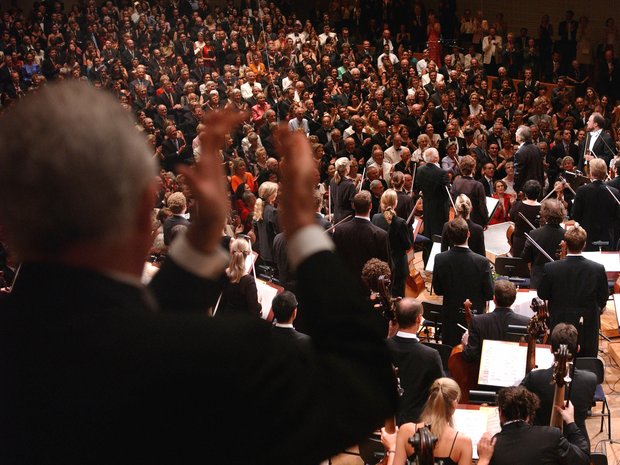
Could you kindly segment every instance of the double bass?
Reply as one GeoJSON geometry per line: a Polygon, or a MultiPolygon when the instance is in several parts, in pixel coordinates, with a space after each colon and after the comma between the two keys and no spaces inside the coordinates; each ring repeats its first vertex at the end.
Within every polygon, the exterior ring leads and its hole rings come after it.
{"type": "MultiPolygon", "coordinates": [[[[465,359],[463,355],[464,346],[462,343],[457,345],[452,350],[448,362],[448,368],[452,377],[457,383],[461,391],[461,403],[468,403],[469,399],[469,391],[477,385],[477,379],[479,368],[479,362],[470,362],[465,359]]],[[[470,300],[466,299],[463,305],[463,309],[468,329],[471,323],[472,313],[471,309],[472,305],[470,300]]]]}
{"type": "Polygon", "coordinates": [[[555,384],[554,396],[550,422],[550,426],[553,426],[563,430],[563,420],[556,407],[564,408],[565,388],[570,384],[571,380],[570,374],[572,365],[572,356],[566,344],[561,344],[558,349],[554,354],[553,379],[553,384],[555,384]]]}
{"type": "Polygon", "coordinates": [[[542,338],[542,343],[545,344],[549,334],[549,316],[546,304],[542,299],[536,297],[532,299],[530,307],[535,313],[528,324],[527,330],[529,337],[527,351],[526,374],[531,372],[536,366],[535,358],[536,354],[536,344],[537,340],[542,338]]]}

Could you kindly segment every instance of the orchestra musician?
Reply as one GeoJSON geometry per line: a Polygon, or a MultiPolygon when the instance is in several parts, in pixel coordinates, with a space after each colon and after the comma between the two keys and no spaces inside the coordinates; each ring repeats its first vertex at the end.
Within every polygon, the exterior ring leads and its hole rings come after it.
{"type": "MultiPolygon", "coordinates": [[[[335,224],[339,222],[347,216],[354,214],[352,202],[356,191],[355,183],[348,177],[350,170],[350,160],[346,157],[341,157],[336,160],[335,165],[336,170],[329,186],[330,194],[330,202],[333,213],[333,223],[335,224]]],[[[327,213],[332,215],[332,212],[327,213]]]]}
{"type": "MultiPolygon", "coordinates": [[[[429,238],[441,234],[444,223],[448,220],[449,214],[449,199],[446,187],[449,187],[449,181],[447,173],[439,167],[439,154],[437,150],[431,147],[424,151],[423,156],[426,163],[417,170],[417,175],[414,182],[414,189],[421,190],[423,198],[424,235],[429,238]]],[[[428,261],[432,245],[432,241],[427,241],[424,246],[423,257],[425,265],[428,261]]]]}
{"type": "Polygon", "coordinates": [[[299,299],[309,309],[308,320],[320,342],[312,346],[309,358],[303,363],[287,343],[277,341],[260,318],[208,319],[205,311],[216,304],[229,255],[220,247],[228,206],[219,150],[246,116],[226,110],[205,115],[200,160],[195,167],[181,169],[197,207],[186,233],[173,240],[167,259],[146,288],[139,283],[146,255],[152,243],[152,215],[157,191],[156,168],[145,140],[134,129],[130,117],[110,95],[80,82],[47,86],[10,109],[0,128],[0,209],[7,239],[23,262],[20,274],[0,310],[0,361],[2,420],[0,428],[0,463],[38,463],[89,464],[130,463],[242,463],[269,464],[315,464],[367,436],[376,425],[396,410],[396,393],[384,336],[372,330],[373,311],[358,297],[353,279],[331,251],[334,245],[315,222],[312,198],[315,165],[305,136],[282,129],[278,133],[283,175],[282,225],[289,238],[289,259],[299,278],[299,299]],[[279,441],[266,443],[261,435],[248,435],[240,448],[236,431],[241,421],[253,431],[278,431],[279,441]],[[36,137],[23,130],[25,123],[41,129],[36,137]],[[15,170],[16,156],[24,162],[15,170]]]}
{"type": "Polygon", "coordinates": [[[451,195],[455,198],[462,194],[466,195],[470,200],[472,205],[471,220],[482,227],[485,227],[489,222],[485,191],[482,183],[473,178],[473,174],[475,170],[476,162],[472,156],[466,155],[461,160],[460,165],[462,176],[454,180],[451,191],[451,195]]]}
{"type": "Polygon", "coordinates": [[[522,386],[504,388],[499,391],[497,399],[502,430],[492,438],[488,432],[483,435],[478,444],[479,465],[512,465],[517,464],[540,465],[561,463],[567,465],[589,465],[589,443],[574,421],[574,409],[571,402],[565,409],[560,409],[560,413],[566,424],[563,434],[558,428],[547,426],[534,426],[530,424],[540,403],[538,397],[522,386]]]}
{"type": "Polygon", "coordinates": [[[529,322],[529,318],[515,313],[510,307],[514,302],[516,298],[516,286],[511,282],[504,279],[500,279],[495,282],[493,299],[496,306],[493,312],[473,316],[468,330],[463,334],[462,341],[464,346],[463,355],[465,359],[470,362],[475,362],[479,361],[482,349],[482,344],[485,339],[502,341],[509,340],[507,333],[509,325],[527,326],[529,322]]]}
{"type": "Polygon", "coordinates": [[[458,325],[466,325],[465,318],[460,309],[466,299],[470,299],[473,305],[473,309],[481,313],[485,310],[487,301],[493,297],[493,283],[489,261],[485,258],[471,251],[468,246],[469,231],[466,221],[462,218],[456,218],[448,224],[446,232],[451,240],[455,245],[450,250],[438,254],[435,258],[433,273],[433,286],[437,295],[443,295],[442,326],[442,340],[444,344],[454,346],[460,343],[462,332],[458,325]]]}
{"type": "MultiPolygon", "coordinates": [[[[597,377],[593,372],[576,368],[571,372],[571,387],[565,391],[566,395],[570,392],[570,401],[574,404],[575,414],[575,422],[582,432],[585,438],[589,439],[585,423],[588,412],[591,408],[597,383],[597,377]]],[[[533,370],[525,376],[521,384],[540,398],[540,407],[536,412],[533,425],[550,425],[551,410],[553,406],[555,385],[553,381],[553,367],[533,370]]],[[[550,334],[551,353],[557,352],[561,344],[567,345],[569,353],[575,356],[578,350],[578,333],[576,328],[572,325],[564,323],[558,323],[550,334]]]]}
{"type": "Polygon", "coordinates": [[[515,179],[514,188],[516,192],[520,192],[524,187],[525,183],[530,180],[535,180],[542,186],[544,182],[544,175],[543,158],[537,145],[532,142],[532,134],[529,126],[520,126],[515,133],[516,141],[520,144],[514,158],[514,165],[515,179]]]}
{"type": "Polygon", "coordinates": [[[620,192],[613,187],[607,186],[604,182],[607,175],[607,166],[603,158],[589,160],[589,176],[592,182],[584,185],[577,189],[572,211],[573,219],[578,222],[587,232],[588,240],[585,251],[595,251],[600,247],[604,250],[611,250],[615,249],[614,238],[614,231],[615,225],[620,215],[619,201],[620,197],[620,192]],[[593,242],[607,243],[599,247],[593,242]]]}
{"type": "MultiPolygon", "coordinates": [[[[561,224],[564,220],[566,215],[566,211],[563,204],[554,199],[548,199],[542,202],[540,209],[541,222],[543,225],[531,231],[529,234],[536,243],[543,248],[548,255],[555,259],[561,258],[558,253],[560,246],[560,242],[564,239],[565,231],[561,224]]],[[[542,278],[543,270],[544,265],[550,261],[529,241],[526,241],[521,257],[531,265],[531,270],[530,289],[536,289],[542,278]]]]}
{"type": "Polygon", "coordinates": [[[441,359],[438,351],[421,343],[417,336],[422,320],[423,309],[421,303],[414,299],[406,298],[397,303],[395,315],[398,326],[398,332],[386,342],[394,365],[398,370],[398,375],[403,393],[400,399],[396,415],[396,425],[412,422],[418,422],[423,408],[427,400],[430,388],[434,381],[444,376],[441,359]]]}
{"type": "Polygon", "coordinates": [[[525,200],[517,200],[510,211],[510,218],[514,221],[515,225],[514,232],[512,236],[512,245],[510,253],[513,257],[517,257],[521,256],[526,240],[524,233],[529,232],[533,229],[530,224],[535,227],[539,227],[540,208],[540,204],[537,200],[540,194],[541,189],[541,185],[538,181],[530,180],[523,185],[522,190],[525,196],[525,200]],[[523,213],[524,218],[518,213],[523,213]]]}
{"type": "MultiPolygon", "coordinates": [[[[482,226],[472,221],[470,217],[472,206],[470,199],[464,194],[460,194],[455,201],[455,215],[466,220],[469,230],[470,235],[468,241],[468,245],[471,250],[479,255],[486,257],[484,233],[482,226]]],[[[448,236],[447,231],[447,227],[449,223],[445,223],[442,232],[441,252],[447,251],[449,247],[453,247],[454,245],[448,236]]]]}
{"type": "Polygon", "coordinates": [[[414,456],[415,451],[409,441],[419,427],[429,426],[431,433],[438,439],[433,449],[435,462],[447,465],[472,465],[472,442],[468,436],[454,429],[452,418],[461,395],[458,384],[450,378],[439,378],[431,386],[429,396],[421,415],[420,423],[407,423],[402,425],[398,431],[395,447],[395,454],[392,465],[404,465],[414,456]]]}
{"type": "Polygon", "coordinates": [[[537,290],[540,298],[548,301],[551,331],[559,323],[568,323],[579,328],[579,321],[583,316],[583,328],[579,333],[580,343],[579,357],[598,357],[600,314],[605,308],[609,293],[606,274],[603,265],[594,262],[583,257],[581,253],[585,246],[587,238],[587,233],[581,226],[575,226],[566,231],[564,239],[567,250],[567,257],[561,260],[545,264],[543,268],[543,274],[537,290]]]}
{"type": "Polygon", "coordinates": [[[612,137],[604,130],[606,123],[605,118],[599,112],[595,112],[590,115],[586,124],[586,128],[588,132],[584,141],[580,144],[579,149],[580,157],[578,165],[578,169],[585,172],[588,171],[587,167],[591,161],[597,158],[604,160],[607,165],[612,161],[616,153],[614,149],[615,144],[612,137]]]}

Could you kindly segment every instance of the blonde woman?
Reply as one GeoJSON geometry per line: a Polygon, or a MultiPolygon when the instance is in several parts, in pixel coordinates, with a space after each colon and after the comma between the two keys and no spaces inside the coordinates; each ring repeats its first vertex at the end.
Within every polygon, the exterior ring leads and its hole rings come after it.
{"type": "Polygon", "coordinates": [[[230,249],[230,261],[226,273],[228,280],[224,287],[219,305],[215,317],[245,314],[255,316],[260,316],[261,306],[258,300],[256,282],[252,275],[247,273],[246,266],[246,259],[251,252],[250,244],[248,240],[239,238],[231,240],[230,249]]]}
{"type": "Polygon", "coordinates": [[[388,238],[390,257],[390,266],[392,273],[392,285],[391,292],[394,297],[404,297],[405,286],[405,282],[409,272],[407,257],[407,251],[413,246],[412,237],[405,219],[398,217],[395,210],[398,203],[398,197],[396,191],[392,189],[388,189],[382,195],[380,202],[381,213],[375,214],[372,219],[372,223],[388,232],[388,238]]]}
{"type": "Polygon", "coordinates": [[[350,172],[350,160],[344,156],[335,161],[335,171],[334,176],[329,185],[331,208],[333,212],[333,223],[335,224],[349,215],[354,215],[352,202],[356,192],[356,188],[354,182],[348,177],[350,172]]]}
{"type": "Polygon", "coordinates": [[[278,233],[277,212],[275,205],[278,192],[278,184],[268,181],[261,184],[258,190],[258,197],[255,204],[253,217],[254,221],[254,228],[259,256],[262,260],[268,264],[273,264],[273,259],[272,251],[273,249],[273,240],[278,233]]]}
{"type": "Polygon", "coordinates": [[[432,434],[438,438],[434,448],[435,463],[441,462],[445,465],[472,465],[472,443],[469,437],[455,430],[453,426],[453,415],[461,395],[458,384],[450,378],[438,378],[431,386],[428,398],[420,418],[420,423],[407,423],[402,425],[397,434],[393,465],[403,465],[415,452],[408,440],[413,436],[418,428],[428,426],[432,434]]]}

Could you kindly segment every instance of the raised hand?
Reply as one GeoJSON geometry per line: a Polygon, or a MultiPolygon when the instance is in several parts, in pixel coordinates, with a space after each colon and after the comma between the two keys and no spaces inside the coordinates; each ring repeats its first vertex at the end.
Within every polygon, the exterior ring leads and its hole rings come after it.
{"type": "Polygon", "coordinates": [[[228,203],[226,193],[226,179],[222,170],[222,159],[219,151],[224,145],[226,134],[232,131],[245,119],[247,115],[227,110],[209,113],[203,118],[204,130],[200,133],[201,154],[200,161],[193,167],[179,166],[178,171],[184,175],[191,190],[196,206],[192,219],[192,223],[187,232],[187,237],[193,247],[204,253],[211,253],[220,243],[222,231],[227,217],[228,203]]]}

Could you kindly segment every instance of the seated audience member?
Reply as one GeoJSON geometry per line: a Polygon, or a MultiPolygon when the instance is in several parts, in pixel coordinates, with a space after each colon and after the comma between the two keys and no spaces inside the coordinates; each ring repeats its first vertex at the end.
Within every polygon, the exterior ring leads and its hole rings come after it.
{"type": "MultiPolygon", "coordinates": [[[[576,425],[580,428],[585,438],[589,439],[585,423],[588,412],[591,408],[597,383],[596,375],[591,372],[575,368],[571,375],[570,399],[574,406],[574,416],[576,425]]],[[[533,424],[542,426],[549,425],[554,399],[555,384],[553,382],[553,367],[533,370],[523,379],[522,384],[530,391],[537,395],[540,400],[540,405],[533,420],[533,424]]],[[[552,331],[550,340],[552,353],[557,352],[562,344],[566,345],[573,361],[578,351],[578,333],[576,327],[560,322],[552,331]]],[[[568,390],[564,393],[568,396],[568,390]]]]}
{"type": "Polygon", "coordinates": [[[548,426],[533,426],[531,423],[540,404],[537,396],[522,386],[502,388],[498,394],[498,403],[500,419],[502,430],[492,438],[489,433],[485,433],[478,444],[479,465],[500,465],[559,463],[570,465],[586,465],[590,463],[588,442],[574,420],[574,409],[571,402],[568,407],[559,410],[566,425],[563,432],[557,428],[548,426]]]}
{"type": "Polygon", "coordinates": [[[388,340],[388,346],[394,365],[398,370],[398,375],[403,392],[396,415],[396,423],[400,425],[411,422],[418,422],[424,406],[428,398],[429,390],[434,381],[443,376],[442,362],[438,351],[430,347],[421,344],[417,336],[422,321],[423,308],[419,301],[409,298],[405,298],[396,305],[396,321],[398,325],[398,332],[388,340]]]}
{"type": "Polygon", "coordinates": [[[510,339],[508,334],[509,330],[508,325],[528,326],[529,318],[515,313],[510,307],[514,302],[516,298],[516,287],[511,281],[501,279],[495,282],[493,299],[495,304],[495,309],[491,312],[473,316],[468,330],[463,336],[462,341],[464,346],[463,353],[464,358],[471,362],[479,362],[483,343],[485,339],[500,341],[505,341],[510,339]]]}

